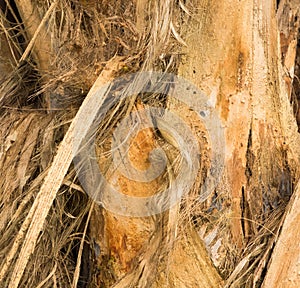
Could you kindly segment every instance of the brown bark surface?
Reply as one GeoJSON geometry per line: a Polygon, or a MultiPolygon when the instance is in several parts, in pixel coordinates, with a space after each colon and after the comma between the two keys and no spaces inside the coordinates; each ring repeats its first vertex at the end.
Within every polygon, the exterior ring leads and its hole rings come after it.
{"type": "Polygon", "coordinates": [[[282,288],[287,287],[294,288],[299,287],[300,281],[300,261],[299,257],[300,237],[300,232],[298,228],[300,219],[299,207],[300,203],[300,192],[299,185],[297,185],[293,196],[290,201],[280,233],[280,235],[276,243],[271,259],[270,264],[268,267],[266,276],[262,287],[275,287],[282,288]]]}
{"type": "MultiPolygon", "coordinates": [[[[7,17],[2,13],[6,8],[12,13],[17,8],[18,16],[13,23],[2,25],[0,37],[0,72],[13,75],[0,90],[1,110],[0,173],[4,175],[0,181],[0,260],[0,285],[11,287],[88,287],[195,287],[211,288],[222,287],[300,287],[299,232],[299,180],[300,141],[296,119],[299,112],[293,88],[297,79],[297,48],[299,25],[299,7],[297,1],[281,0],[277,11],[275,0],[240,0],[147,1],[142,0],[94,1],[48,1],[44,4],[37,0],[16,0],[12,9],[7,2],[0,1],[0,17],[7,17]],[[87,200],[89,196],[72,165],[74,139],[88,134],[96,110],[107,103],[107,94],[93,94],[103,85],[125,74],[125,80],[110,88],[117,95],[127,83],[127,73],[145,70],[165,71],[178,75],[191,82],[208,97],[210,106],[217,114],[225,131],[224,170],[217,186],[204,202],[201,188],[208,177],[213,151],[210,134],[199,117],[199,111],[194,111],[173,97],[171,84],[161,93],[139,93],[113,106],[96,130],[96,160],[107,183],[124,195],[139,197],[149,197],[160,193],[172,185],[178,174],[182,154],[176,138],[165,131],[156,120],[140,112],[152,106],[167,109],[182,119],[199,145],[200,166],[195,181],[186,195],[167,211],[146,217],[125,216],[100,203],[87,200]],[[134,113],[143,124],[153,128],[142,129],[131,139],[128,152],[121,146],[116,148],[123,157],[127,152],[130,163],[139,171],[146,171],[151,164],[152,151],[158,147],[164,150],[168,160],[163,174],[147,183],[129,178],[112,161],[112,149],[113,133],[124,118],[134,113]],[[58,108],[62,99],[62,106],[51,115],[43,112],[49,110],[52,95],[58,108]],[[35,68],[37,72],[27,84],[19,80],[26,72],[31,73],[35,68]],[[25,28],[10,29],[20,17],[25,28]],[[25,42],[12,46],[20,35],[28,37],[25,42]],[[22,98],[22,87],[27,87],[31,95],[22,98]],[[15,55],[23,54],[22,68],[15,55]],[[12,53],[18,47],[18,53],[12,53]]],[[[100,193],[110,193],[105,187],[100,193]]],[[[144,211],[131,211],[141,215],[144,211]]]]}

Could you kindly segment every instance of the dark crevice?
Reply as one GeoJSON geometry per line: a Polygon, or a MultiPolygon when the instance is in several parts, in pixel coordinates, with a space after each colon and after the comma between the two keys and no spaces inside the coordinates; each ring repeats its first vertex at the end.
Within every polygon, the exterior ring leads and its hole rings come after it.
{"type": "Polygon", "coordinates": [[[276,0],[276,9],[278,9],[280,2],[280,0],[276,0]]]}
{"type": "Polygon", "coordinates": [[[243,185],[242,188],[242,192],[240,204],[241,208],[241,224],[243,236],[245,237],[246,233],[245,228],[245,213],[246,205],[245,190],[243,185]]]}
{"type": "Polygon", "coordinates": [[[252,144],[252,122],[250,125],[248,140],[247,146],[246,159],[247,159],[246,164],[246,168],[245,172],[247,179],[248,185],[249,183],[249,179],[251,178],[252,174],[252,169],[254,161],[254,156],[251,150],[252,144]]]}

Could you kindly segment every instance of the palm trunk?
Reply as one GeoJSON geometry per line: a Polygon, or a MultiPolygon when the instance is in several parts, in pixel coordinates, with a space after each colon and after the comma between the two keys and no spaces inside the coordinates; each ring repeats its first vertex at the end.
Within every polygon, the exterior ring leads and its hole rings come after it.
{"type": "MultiPolygon", "coordinates": [[[[39,10],[35,5],[41,1],[27,0],[15,0],[12,10],[17,9],[25,27],[28,47],[19,46],[18,57],[13,57],[13,40],[8,39],[2,24],[0,38],[0,70],[6,74],[13,72],[9,63],[14,63],[17,73],[21,60],[34,59],[39,75],[34,93],[40,93],[45,99],[41,107],[49,110],[53,94],[63,99],[63,111],[48,115],[35,111],[23,112],[1,110],[2,134],[0,171],[4,175],[0,197],[1,262],[0,285],[29,286],[119,287],[299,287],[298,258],[299,231],[293,227],[297,226],[299,199],[299,136],[295,114],[299,113],[292,96],[299,25],[299,10],[296,1],[281,0],[278,9],[274,0],[251,0],[135,1],[49,1],[39,10]],[[99,167],[110,186],[129,197],[151,197],[173,185],[180,174],[179,168],[186,150],[181,151],[185,138],[172,122],[167,125],[152,117],[145,116],[142,111],[153,106],[169,112],[188,127],[187,131],[199,147],[197,157],[199,162],[193,183],[182,183],[190,188],[188,193],[167,210],[149,215],[139,206],[131,214],[83,201],[82,207],[77,202],[83,198],[84,183],[76,182],[75,172],[70,169],[76,126],[84,136],[92,122],[94,91],[107,82],[126,74],[120,86],[125,85],[128,72],[139,72],[147,70],[162,70],[178,76],[194,85],[202,94],[183,91],[178,98],[174,97],[177,85],[168,83],[160,93],[139,93],[113,107],[97,128],[95,152],[99,167]],[[123,118],[128,115],[138,117],[148,127],[138,132],[130,141],[127,156],[137,170],[147,171],[154,148],[162,148],[167,156],[166,168],[158,177],[148,182],[133,180],[114,166],[111,144],[123,118]],[[199,103],[195,100],[200,94],[206,97],[207,110],[194,109],[199,103]],[[100,72],[100,76],[83,103],[75,119],[71,120],[86,93],[100,72]],[[218,120],[209,128],[201,117],[212,115],[218,120]],[[204,194],[208,178],[217,184],[208,195],[204,194]],[[224,132],[224,140],[214,146],[214,133],[224,132]],[[45,257],[50,257],[51,263],[47,266],[45,257]],[[55,143],[63,139],[59,149],[55,143]],[[73,122],[64,137],[69,122],[73,122]]],[[[27,99],[12,98],[8,86],[0,88],[0,101],[14,109],[27,107],[27,99]]],[[[0,1],[0,7],[7,7],[8,1],[0,1]]],[[[107,103],[105,98],[96,99],[102,105],[107,103]]],[[[102,189],[101,194],[110,194],[110,189],[102,189]]],[[[87,181],[93,178],[93,173],[85,175],[87,181]]],[[[115,149],[125,155],[121,145],[115,149]]]]}

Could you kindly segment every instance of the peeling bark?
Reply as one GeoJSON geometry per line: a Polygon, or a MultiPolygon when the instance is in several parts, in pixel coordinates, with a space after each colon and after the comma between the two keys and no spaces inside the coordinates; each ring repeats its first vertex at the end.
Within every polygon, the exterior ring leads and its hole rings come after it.
{"type": "Polygon", "coordinates": [[[264,288],[270,288],[274,287],[279,288],[283,288],[287,287],[292,288],[297,288],[300,284],[300,260],[299,256],[300,236],[300,230],[294,227],[298,227],[300,219],[300,187],[298,183],[293,196],[290,201],[281,230],[280,235],[275,246],[270,263],[267,269],[267,274],[262,286],[264,288]]]}
{"type": "Polygon", "coordinates": [[[287,87],[288,94],[291,98],[294,77],[296,57],[297,44],[298,40],[298,32],[300,25],[300,11],[299,2],[294,0],[284,0],[280,2],[277,13],[278,25],[280,36],[280,44],[283,70],[284,72],[283,77],[287,87]]]}
{"type": "Polygon", "coordinates": [[[192,81],[210,96],[212,91],[217,90],[217,99],[216,108],[219,112],[226,128],[226,150],[225,177],[219,186],[218,194],[228,193],[230,199],[231,215],[228,219],[233,240],[239,252],[244,248],[250,238],[254,236],[259,228],[258,223],[263,223],[264,219],[268,212],[275,208],[279,201],[292,193],[291,186],[286,185],[285,191],[280,190],[281,180],[292,184],[297,177],[298,173],[297,164],[299,160],[299,155],[297,128],[289,102],[289,98],[281,80],[282,70],[279,56],[277,29],[275,14],[275,7],[273,1],[212,1],[205,3],[198,1],[199,13],[192,23],[192,33],[188,30],[187,47],[184,51],[186,55],[184,63],[179,70],[179,74],[192,81]],[[226,19],[221,16],[226,14],[226,19]],[[290,145],[285,145],[288,140],[290,145]]]}
{"type": "MultiPolygon", "coordinates": [[[[194,83],[210,96],[225,126],[226,147],[225,174],[217,190],[217,194],[226,199],[223,203],[222,212],[229,216],[223,220],[229,226],[225,232],[218,230],[221,243],[217,252],[213,246],[209,247],[211,253],[217,256],[220,268],[228,255],[227,246],[236,247],[237,254],[244,250],[248,242],[255,237],[269,214],[283,201],[287,201],[293,191],[293,184],[298,175],[298,167],[299,155],[297,127],[289,102],[289,94],[281,77],[283,71],[279,56],[279,41],[275,11],[275,4],[271,1],[258,1],[221,1],[196,1],[197,12],[185,28],[187,48],[183,49],[184,55],[183,63],[179,66],[179,75],[194,83]],[[215,15],[226,15],[226,19],[215,15]]],[[[137,278],[148,279],[143,268],[150,270],[149,261],[158,261],[154,245],[151,260],[147,259],[138,264],[135,270],[140,271],[141,275],[132,273],[125,274],[133,269],[128,264],[143,251],[142,245],[136,245],[132,253],[127,251],[128,239],[134,239],[132,223],[137,227],[146,227],[144,220],[126,219],[105,213],[107,233],[103,232],[108,244],[104,245],[117,261],[117,276],[126,275],[116,288],[131,283],[144,288],[142,280],[135,282],[137,278]]],[[[190,270],[189,276],[184,276],[185,284],[181,283],[175,267],[168,265],[168,270],[162,266],[158,268],[157,273],[163,273],[157,278],[150,277],[157,285],[170,285],[176,287],[192,287],[201,279],[205,279],[203,273],[199,279],[193,275],[199,262],[204,261],[201,255],[198,260],[193,258],[195,266],[186,264],[190,270]],[[166,284],[166,278],[171,282],[166,284]]],[[[165,256],[159,261],[176,261],[178,255],[187,253],[185,246],[179,239],[173,251],[165,256]]],[[[171,101],[168,108],[184,117],[193,124],[193,116],[179,105],[171,101]]],[[[132,190],[145,195],[153,191],[145,186],[138,189],[133,189],[132,183],[125,181],[126,185],[121,189],[125,194],[132,190]]],[[[177,237],[180,239],[192,237],[201,247],[203,239],[194,237],[196,232],[192,228],[177,237]]],[[[212,265],[206,262],[207,269],[214,275],[214,285],[206,283],[207,287],[216,287],[221,280],[212,265]]],[[[143,233],[142,239],[138,236],[140,242],[146,245],[151,233],[143,233]]],[[[190,252],[202,255],[194,246],[190,246],[190,252]]],[[[197,135],[204,128],[198,125],[197,129],[192,131],[197,135]]],[[[199,187],[203,180],[200,175],[195,186],[199,187]]],[[[141,151],[135,155],[142,164],[141,151]]],[[[204,152],[204,157],[209,165],[209,157],[204,152]]],[[[213,200],[209,199],[206,207],[210,207],[213,200]]],[[[141,228],[137,228],[135,235],[140,235],[141,228]]],[[[149,143],[140,146],[142,152],[149,143]]],[[[208,143],[200,142],[202,149],[208,143]]],[[[120,185],[121,177],[115,175],[120,185]]]]}
{"type": "MultiPolygon", "coordinates": [[[[73,284],[80,280],[79,266],[86,264],[83,268],[86,278],[98,287],[201,287],[210,288],[220,287],[224,284],[221,275],[225,278],[235,269],[227,281],[226,287],[242,287],[237,278],[242,268],[251,266],[259,258],[258,274],[246,279],[248,287],[253,283],[260,283],[267,268],[264,287],[299,287],[299,231],[294,228],[299,221],[299,187],[293,188],[299,177],[299,136],[290,101],[299,20],[294,1],[281,1],[277,12],[278,24],[276,20],[276,3],[272,0],[239,1],[199,0],[192,1],[195,9],[190,15],[185,1],[178,1],[184,12],[191,17],[179,28],[171,18],[173,1],[155,3],[154,16],[145,14],[147,1],[138,0],[135,7],[137,23],[132,29],[140,38],[150,21],[154,20],[159,35],[151,35],[145,57],[151,58],[144,67],[153,67],[158,58],[162,61],[169,62],[161,51],[171,35],[183,46],[178,74],[193,83],[208,95],[224,126],[226,142],[225,170],[218,187],[203,204],[199,199],[201,187],[211,164],[210,156],[211,145],[208,133],[194,113],[168,96],[163,104],[176,115],[180,115],[189,126],[201,149],[201,168],[188,197],[167,211],[151,217],[138,217],[122,216],[100,206],[95,207],[91,214],[87,241],[82,236],[78,259],[88,245],[84,261],[78,260],[74,274],[73,284]],[[268,217],[272,217],[272,213],[289,202],[279,238],[273,235],[243,258],[249,247],[254,245],[268,217]],[[161,21],[160,8],[164,11],[170,21],[161,21]]],[[[42,230],[48,214],[67,173],[72,159],[72,125],[54,161],[43,185],[17,235],[6,239],[15,239],[11,246],[2,251],[8,252],[3,263],[0,278],[16,288],[22,281],[31,258],[39,239],[43,240],[42,230]]],[[[99,165],[111,185],[123,194],[138,197],[152,196],[170,185],[175,174],[171,163],[179,155],[174,139],[168,139],[168,135],[148,127],[140,132],[133,138],[128,152],[131,163],[139,170],[146,170],[149,166],[150,151],[159,147],[167,148],[169,162],[163,174],[148,184],[126,178],[111,162],[107,152],[111,150],[111,140],[105,139],[102,147],[96,147],[99,165]]],[[[9,138],[0,154],[11,166],[11,176],[3,179],[5,189],[22,190],[34,174],[26,174],[30,167],[30,160],[36,146],[40,148],[37,135],[42,132],[38,126],[39,118],[31,114],[15,126],[20,136],[16,147],[14,129],[8,134],[9,138]],[[10,157],[10,149],[20,155],[18,165],[10,157]],[[21,131],[29,131],[27,136],[21,131]]],[[[32,55],[45,82],[51,69],[52,43],[47,28],[47,21],[39,13],[32,1],[18,0],[17,5],[25,27],[29,43],[33,38],[32,55]]],[[[110,72],[110,61],[102,71],[105,77],[93,87],[93,91],[128,69],[126,60],[117,57],[110,72]]],[[[12,61],[9,44],[5,35],[0,34],[0,70],[10,73],[10,65],[1,61],[2,55],[12,61]]],[[[86,109],[79,119],[80,132],[86,131],[91,111],[96,112],[97,107],[90,107],[94,102],[84,102],[81,108],[86,109]]],[[[147,104],[135,98],[121,116],[147,108],[147,104]]],[[[41,148],[40,167],[45,170],[53,154],[41,148]]],[[[10,219],[14,206],[9,205],[0,224],[3,229],[9,222],[19,218],[10,219]]],[[[97,2],[77,1],[85,9],[94,9],[97,2]]],[[[54,141],[54,122],[47,127],[53,131],[49,138],[44,137],[45,144],[54,141]]],[[[102,45],[102,40],[111,37],[102,22],[104,37],[97,45],[102,45]]],[[[130,53],[130,47],[120,38],[118,43],[130,53]]],[[[146,118],[143,123],[153,127],[152,119],[146,118]]],[[[4,195],[3,202],[10,202],[9,195],[4,195]]],[[[22,199],[21,212],[27,202],[22,199]]],[[[170,67],[174,55],[170,51],[170,67]]],[[[76,39],[74,47],[80,51],[84,46],[76,47],[76,39]]],[[[122,25],[135,25],[125,21],[122,25]]],[[[55,266],[51,275],[57,274],[55,266]]],[[[103,97],[99,105],[106,103],[103,97]]],[[[134,61],[143,59],[135,56],[134,61]]],[[[74,218],[69,212],[67,217],[74,218]]]]}

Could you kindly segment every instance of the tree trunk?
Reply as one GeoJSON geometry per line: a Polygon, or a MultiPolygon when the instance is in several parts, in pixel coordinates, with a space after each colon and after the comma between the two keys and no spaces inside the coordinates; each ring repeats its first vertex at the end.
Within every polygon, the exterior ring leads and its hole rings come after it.
{"type": "Polygon", "coordinates": [[[296,77],[297,41],[300,18],[297,1],[251,0],[133,1],[49,1],[36,9],[38,1],[30,0],[0,1],[0,17],[4,18],[4,9],[17,13],[14,19],[22,19],[27,37],[26,47],[7,36],[16,33],[1,25],[0,44],[0,70],[13,75],[9,80],[14,82],[23,64],[28,68],[34,61],[39,74],[30,84],[32,95],[20,102],[12,93],[23,94],[17,83],[0,88],[0,103],[7,107],[8,102],[14,112],[0,111],[3,124],[0,156],[3,161],[0,170],[3,174],[0,202],[1,260],[0,285],[11,287],[41,286],[50,287],[263,287],[299,287],[298,230],[294,229],[299,215],[299,161],[300,153],[298,127],[294,114],[300,113],[293,96],[293,82],[296,77]],[[47,111],[52,106],[63,110],[50,115],[35,111],[17,112],[17,108],[39,107],[47,111]],[[104,109],[113,98],[119,99],[97,124],[97,109],[104,109]],[[153,91],[147,91],[155,81],[153,75],[165,77],[153,91]],[[177,199],[168,209],[153,210],[152,204],[160,207],[172,200],[177,199]],[[176,194],[165,198],[153,198],[169,189],[176,194]],[[157,203],[141,206],[140,199],[157,199],[157,203]],[[82,154],[91,141],[95,141],[92,154],[82,154]],[[152,166],[162,160],[159,149],[164,151],[165,166],[152,166]],[[96,181],[98,169],[105,178],[105,185],[96,181]],[[115,209],[123,197],[133,202],[115,209]],[[80,149],[74,148],[86,135],[90,137],[80,149]],[[42,95],[45,100],[38,104],[33,95],[42,95]],[[180,174],[185,162],[189,168],[188,173],[180,174]],[[119,199],[109,194],[113,189],[119,192],[119,199]],[[133,90],[131,97],[117,98],[133,90]],[[188,190],[182,197],[176,198],[187,186],[188,190]],[[134,178],[142,173],[147,181],[134,178]],[[148,74],[154,70],[170,74],[148,74]],[[157,110],[163,111],[163,117],[155,114],[157,110]],[[70,169],[73,156],[75,169],[70,169]],[[86,195],[95,200],[91,205],[86,195]],[[151,179],[149,170],[157,176],[151,179]],[[144,125],[135,130],[136,123],[144,125]],[[129,72],[137,72],[133,78],[129,72]]]}
{"type": "MultiPolygon", "coordinates": [[[[222,199],[221,212],[224,218],[217,225],[217,238],[222,243],[217,251],[214,251],[215,263],[219,263],[219,268],[225,265],[229,249],[235,249],[238,255],[259,235],[271,212],[281,203],[286,201],[292,193],[294,183],[298,176],[298,165],[299,155],[297,127],[289,101],[289,93],[282,78],[283,72],[280,59],[279,40],[275,3],[271,1],[240,2],[224,1],[210,1],[209,3],[193,2],[198,8],[197,13],[182,29],[187,47],[183,49],[184,61],[179,67],[178,73],[198,86],[210,97],[224,124],[226,141],[225,154],[225,172],[214,196],[222,199]]],[[[125,238],[136,239],[132,235],[133,231],[124,223],[124,231],[115,234],[123,237],[113,240],[121,244],[125,238]]],[[[192,116],[170,100],[169,108],[182,116],[190,117],[192,116]]],[[[108,230],[115,231],[116,226],[115,221],[123,221],[114,215],[115,222],[107,221],[108,230]]],[[[115,252],[121,260],[127,252],[123,245],[119,247],[115,252]]],[[[204,226],[204,239],[212,230],[204,226]]],[[[191,269],[188,278],[193,279],[195,270],[191,269]]],[[[206,204],[207,209],[214,199],[209,199],[206,204]]],[[[184,287],[194,287],[185,281],[184,287]]],[[[144,242],[150,236],[144,233],[144,242]]],[[[232,285],[238,285],[235,278],[232,285]]],[[[110,243],[112,249],[117,244],[110,243]]],[[[186,230],[187,238],[190,230],[186,230]]],[[[200,132],[194,130],[195,135],[200,132]]],[[[173,257],[166,253],[166,257],[173,257]]],[[[131,284],[134,278],[130,278],[131,284]]]]}

